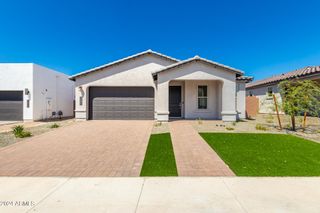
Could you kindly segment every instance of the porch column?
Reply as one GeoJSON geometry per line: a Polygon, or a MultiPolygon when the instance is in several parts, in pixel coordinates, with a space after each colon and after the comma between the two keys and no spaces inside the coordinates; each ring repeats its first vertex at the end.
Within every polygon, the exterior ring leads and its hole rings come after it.
{"type": "Polygon", "coordinates": [[[223,82],[222,89],[222,111],[221,113],[223,122],[224,121],[235,121],[237,120],[236,103],[236,83],[232,81],[226,80],[223,82]]]}
{"type": "Polygon", "coordinates": [[[166,82],[158,82],[157,89],[157,108],[156,106],[157,120],[160,121],[168,121],[169,119],[169,81],[164,81],[166,82]]]}
{"type": "Polygon", "coordinates": [[[236,110],[237,110],[239,114],[238,115],[239,118],[242,119],[246,118],[246,96],[245,85],[246,83],[242,81],[238,81],[237,84],[237,106],[236,110]]]}

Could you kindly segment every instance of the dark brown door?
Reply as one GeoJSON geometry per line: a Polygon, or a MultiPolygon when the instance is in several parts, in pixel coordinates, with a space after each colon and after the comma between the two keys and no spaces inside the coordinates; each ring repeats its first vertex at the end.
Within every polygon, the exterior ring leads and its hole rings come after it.
{"type": "Polygon", "coordinates": [[[181,117],[181,86],[169,86],[169,116],[172,117],[181,117]]]}

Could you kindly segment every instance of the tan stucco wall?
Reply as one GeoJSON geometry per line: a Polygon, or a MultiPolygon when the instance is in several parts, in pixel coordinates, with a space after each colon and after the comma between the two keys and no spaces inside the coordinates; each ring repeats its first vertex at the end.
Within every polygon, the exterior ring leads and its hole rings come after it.
{"type": "Polygon", "coordinates": [[[190,119],[194,119],[198,118],[205,119],[221,119],[221,111],[219,111],[221,108],[221,100],[218,98],[221,97],[218,93],[222,91],[219,91],[219,87],[221,83],[218,81],[185,81],[185,118],[190,119]],[[208,87],[207,93],[208,93],[207,109],[198,109],[198,86],[200,85],[204,85],[208,87]]]}
{"type": "Polygon", "coordinates": [[[152,77],[152,73],[174,62],[154,56],[147,55],[134,60],[130,60],[114,66],[90,73],[90,74],[82,76],[76,78],[76,87],[75,91],[76,101],[76,118],[81,119],[87,119],[88,115],[87,111],[88,103],[89,88],[93,86],[149,86],[155,88],[155,118],[159,120],[168,120],[169,111],[169,84],[174,81],[179,82],[183,82],[184,100],[185,111],[182,113],[184,117],[189,118],[222,119],[226,121],[232,121],[236,120],[236,73],[219,67],[214,67],[204,62],[194,62],[162,72],[158,74],[158,80],[155,82],[152,77]],[[197,85],[208,84],[208,110],[197,110],[197,85]],[[83,97],[83,105],[79,104],[80,97],[83,97]]]}
{"type": "MultiPolygon", "coordinates": [[[[196,80],[197,81],[220,81],[222,86],[221,89],[221,109],[222,119],[227,121],[231,121],[236,120],[236,74],[227,70],[222,69],[217,67],[215,68],[202,62],[194,62],[189,64],[162,72],[158,74],[158,90],[157,111],[158,111],[164,114],[169,113],[168,110],[169,103],[168,102],[168,88],[170,80],[179,80],[186,81],[186,94],[188,94],[188,88],[192,88],[192,84],[188,85],[188,81],[196,80]]],[[[186,103],[185,109],[186,107],[185,117],[189,116],[204,115],[206,113],[195,112],[191,113],[195,109],[192,107],[195,103],[190,103],[186,103]],[[187,104],[191,104],[188,107],[187,104]]],[[[216,111],[217,107],[213,109],[213,104],[211,109],[215,117],[220,117],[216,111]]],[[[167,119],[169,118],[161,115],[161,119],[167,119]]],[[[190,97],[194,97],[192,93],[190,93],[190,97]]],[[[186,100],[188,96],[186,95],[186,100]]]]}
{"type": "Polygon", "coordinates": [[[130,60],[114,66],[90,73],[90,74],[82,76],[76,78],[76,88],[75,92],[76,98],[76,118],[83,119],[87,119],[87,108],[88,103],[89,87],[96,86],[149,86],[155,88],[155,97],[157,96],[156,91],[157,91],[156,86],[153,80],[151,73],[165,66],[172,64],[174,62],[167,60],[163,59],[150,55],[146,55],[134,60],[130,60]],[[80,96],[83,96],[83,104],[82,107],[79,103],[80,96]],[[83,89],[79,90],[80,85],[83,89]]]}

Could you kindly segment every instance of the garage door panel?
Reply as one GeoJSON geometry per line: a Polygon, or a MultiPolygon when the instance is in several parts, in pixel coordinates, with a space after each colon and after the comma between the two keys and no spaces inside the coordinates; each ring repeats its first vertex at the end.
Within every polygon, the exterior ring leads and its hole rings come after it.
{"type": "Polygon", "coordinates": [[[145,110],[149,111],[153,111],[154,108],[153,103],[154,102],[149,103],[143,102],[144,103],[139,103],[125,102],[114,104],[111,102],[98,103],[101,101],[98,101],[94,100],[93,103],[93,110],[96,111],[145,111],[145,110]]]}
{"type": "Polygon", "coordinates": [[[152,87],[94,87],[90,89],[90,118],[96,120],[106,120],[104,119],[117,120],[126,119],[130,120],[154,119],[154,92],[152,87]]]}
{"type": "Polygon", "coordinates": [[[145,117],[149,117],[151,119],[153,119],[154,115],[154,113],[149,113],[138,111],[134,112],[134,111],[127,112],[129,111],[111,111],[107,112],[93,112],[93,119],[96,120],[103,120],[107,119],[112,120],[120,120],[124,119],[131,120],[143,120],[148,119],[145,117]]]}
{"type": "Polygon", "coordinates": [[[0,91],[0,120],[3,121],[16,121],[23,120],[23,92],[21,91],[0,91]]]}

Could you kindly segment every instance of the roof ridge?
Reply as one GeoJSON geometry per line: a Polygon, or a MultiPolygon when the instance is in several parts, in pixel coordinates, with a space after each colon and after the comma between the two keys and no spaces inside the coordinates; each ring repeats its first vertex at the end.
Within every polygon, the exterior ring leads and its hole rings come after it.
{"type": "Polygon", "coordinates": [[[120,59],[113,61],[107,63],[90,69],[84,71],[74,75],[70,76],[69,79],[74,80],[75,78],[76,77],[87,74],[91,72],[92,72],[108,67],[125,61],[128,60],[141,56],[147,54],[154,54],[167,59],[177,62],[181,61],[180,60],[163,54],[152,50],[150,49],[143,51],[139,53],[134,54],[120,59]]]}
{"type": "Polygon", "coordinates": [[[224,68],[238,73],[243,74],[244,72],[238,69],[225,65],[219,63],[205,58],[201,57],[197,55],[194,56],[194,57],[183,60],[168,66],[160,69],[156,71],[153,73],[154,75],[158,73],[172,68],[195,60],[201,60],[214,65],[219,66],[224,68]]]}

